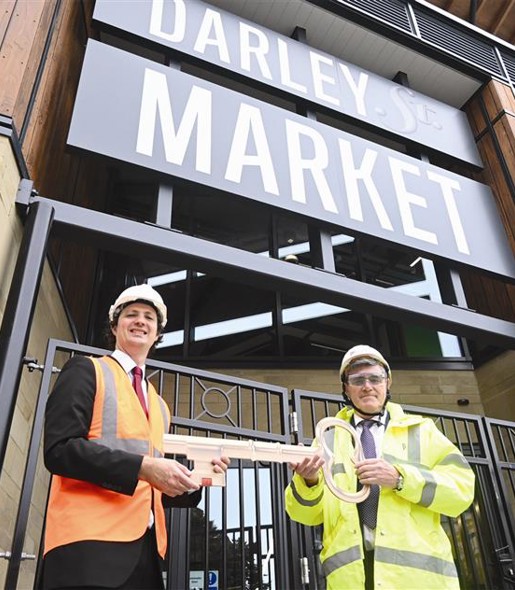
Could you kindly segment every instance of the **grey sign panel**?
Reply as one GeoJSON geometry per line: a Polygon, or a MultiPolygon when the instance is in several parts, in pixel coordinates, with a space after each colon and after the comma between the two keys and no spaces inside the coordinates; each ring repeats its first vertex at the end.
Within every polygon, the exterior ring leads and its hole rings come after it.
{"type": "Polygon", "coordinates": [[[409,89],[275,32],[198,0],[96,0],[94,15],[96,21],[154,43],[239,74],[331,110],[362,121],[400,137],[478,166],[482,165],[466,116],[462,111],[409,89]]]}
{"type": "Polygon", "coordinates": [[[494,274],[515,278],[515,263],[489,187],[374,143],[137,56],[90,40],[87,48],[68,139],[70,145],[238,195],[330,224],[353,233],[369,235],[428,254],[482,269],[494,274]]]}

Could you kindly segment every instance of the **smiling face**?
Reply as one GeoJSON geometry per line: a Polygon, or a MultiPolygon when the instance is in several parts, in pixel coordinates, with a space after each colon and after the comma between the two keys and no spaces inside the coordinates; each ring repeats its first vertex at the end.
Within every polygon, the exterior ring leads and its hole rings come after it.
{"type": "Polygon", "coordinates": [[[374,362],[364,364],[360,363],[356,367],[351,366],[346,375],[344,386],[345,392],[353,404],[357,413],[363,417],[372,414],[377,414],[381,412],[385,403],[388,387],[388,380],[386,372],[383,366],[374,362]]]}
{"type": "Polygon", "coordinates": [[[127,305],[120,313],[116,325],[111,328],[113,334],[116,340],[116,348],[128,354],[139,364],[143,364],[146,357],[149,351],[159,336],[158,329],[158,320],[156,311],[153,307],[144,303],[137,302],[127,305]]]}

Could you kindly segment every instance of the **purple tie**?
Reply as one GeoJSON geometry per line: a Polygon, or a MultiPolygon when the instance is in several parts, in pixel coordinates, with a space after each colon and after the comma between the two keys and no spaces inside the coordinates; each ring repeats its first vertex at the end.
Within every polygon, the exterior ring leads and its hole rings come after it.
{"type": "Polygon", "coordinates": [[[133,386],[136,393],[144,411],[146,416],[148,417],[148,413],[145,399],[142,387],[142,379],[143,371],[139,366],[135,366],[133,370],[133,386]]]}
{"type": "MultiPolygon", "coordinates": [[[[377,517],[377,511],[379,495],[380,490],[378,484],[370,485],[370,494],[364,501],[358,504],[358,509],[362,523],[372,529],[376,529],[377,517]]],[[[368,420],[362,421],[362,431],[360,439],[365,458],[376,458],[376,451],[374,439],[370,429],[378,421],[368,420]]]]}

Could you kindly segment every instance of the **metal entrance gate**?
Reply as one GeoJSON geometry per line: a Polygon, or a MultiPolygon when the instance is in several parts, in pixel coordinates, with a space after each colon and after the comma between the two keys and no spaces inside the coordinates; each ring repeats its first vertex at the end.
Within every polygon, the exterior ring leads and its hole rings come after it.
{"type": "MultiPolygon", "coordinates": [[[[320,550],[320,530],[301,526],[289,520],[284,511],[283,491],[290,475],[286,465],[233,460],[227,476],[227,487],[206,489],[201,503],[195,510],[173,509],[168,514],[170,540],[164,575],[167,588],[212,590],[279,590],[324,588],[317,557],[320,550]]],[[[151,360],[147,364],[151,380],[172,410],[172,432],[235,439],[251,439],[284,443],[299,442],[310,443],[317,421],[340,410],[341,396],[294,390],[291,394],[284,388],[151,360]]],[[[515,424],[473,416],[406,407],[407,411],[430,415],[446,435],[460,448],[475,470],[477,477],[476,498],[472,507],[457,519],[444,519],[444,525],[452,541],[463,589],[514,589],[515,424]]],[[[34,505],[41,505],[42,499],[33,497],[34,483],[38,468],[45,401],[58,370],[72,354],[100,355],[106,351],[50,339],[43,365],[32,365],[43,372],[11,548],[4,548],[8,564],[5,589],[28,588],[20,583],[21,575],[26,580],[34,563],[24,550],[29,518],[34,505]]],[[[32,576],[34,589],[38,587],[40,568],[36,567],[32,576]]]]}

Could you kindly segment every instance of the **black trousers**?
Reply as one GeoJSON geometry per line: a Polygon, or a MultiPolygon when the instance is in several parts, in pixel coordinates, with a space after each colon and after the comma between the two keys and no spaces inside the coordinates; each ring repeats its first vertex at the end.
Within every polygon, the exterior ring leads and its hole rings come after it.
{"type": "Polygon", "coordinates": [[[364,560],[365,582],[365,590],[374,590],[374,551],[370,551],[364,550],[364,560]]]}
{"type": "Polygon", "coordinates": [[[164,586],[160,562],[158,556],[156,538],[154,529],[147,531],[139,560],[131,575],[122,585],[118,586],[118,590],[163,590],[164,586]]]}
{"type": "Polygon", "coordinates": [[[53,560],[50,564],[50,571],[44,571],[42,590],[104,590],[108,589],[117,590],[164,590],[162,574],[161,559],[158,554],[155,532],[153,528],[146,532],[144,536],[136,542],[114,544],[116,551],[102,543],[85,542],[74,544],[55,550],[61,553],[57,556],[51,556],[52,551],[48,555],[53,560]],[[66,560],[66,551],[72,551],[73,560],[66,560]],[[124,575],[123,571],[130,571],[130,575],[124,575]],[[67,562],[70,566],[66,567],[67,562]]]}

